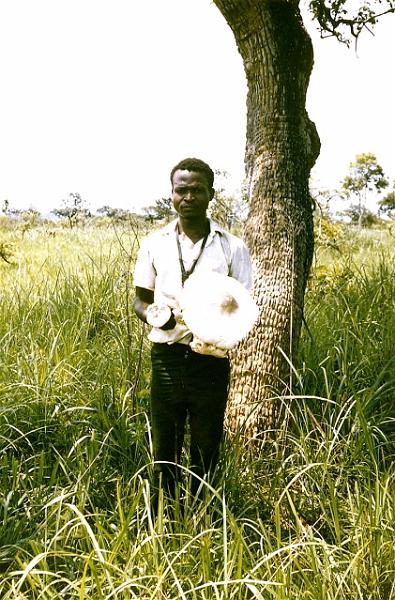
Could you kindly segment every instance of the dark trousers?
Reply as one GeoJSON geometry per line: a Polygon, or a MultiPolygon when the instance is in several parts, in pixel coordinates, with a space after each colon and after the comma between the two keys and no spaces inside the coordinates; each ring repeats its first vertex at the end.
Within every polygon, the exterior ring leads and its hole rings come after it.
{"type": "MultiPolygon", "coordinates": [[[[151,417],[152,435],[155,461],[168,461],[177,465],[155,464],[156,481],[161,473],[163,488],[173,497],[179,472],[177,466],[180,462],[186,422],[189,417],[191,470],[201,477],[214,468],[218,460],[219,448],[223,433],[223,424],[228,392],[230,367],[228,359],[194,353],[189,346],[181,344],[158,344],[154,343],[151,350],[152,371],[151,394],[151,417]]],[[[193,476],[191,485],[193,494],[199,486],[199,480],[193,476]]]]}

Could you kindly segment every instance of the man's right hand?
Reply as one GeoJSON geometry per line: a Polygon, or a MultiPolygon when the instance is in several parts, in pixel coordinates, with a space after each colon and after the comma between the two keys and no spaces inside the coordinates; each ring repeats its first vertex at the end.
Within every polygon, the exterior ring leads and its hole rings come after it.
{"type": "Polygon", "coordinates": [[[136,295],[133,304],[133,308],[139,319],[146,323],[146,314],[148,306],[154,302],[154,292],[145,288],[135,287],[136,295]]]}
{"type": "Polygon", "coordinates": [[[165,331],[173,329],[176,325],[177,324],[173,311],[171,311],[171,315],[169,319],[164,325],[159,328],[165,331]]]}

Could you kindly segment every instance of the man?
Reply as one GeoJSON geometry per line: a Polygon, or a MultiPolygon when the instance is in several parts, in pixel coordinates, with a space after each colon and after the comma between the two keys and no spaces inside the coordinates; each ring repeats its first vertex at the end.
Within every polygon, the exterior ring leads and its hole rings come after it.
{"type": "Polygon", "coordinates": [[[197,491],[200,477],[214,469],[218,459],[219,448],[223,432],[223,424],[229,384],[229,359],[195,353],[189,346],[193,335],[182,322],[175,321],[184,282],[194,272],[213,271],[232,276],[249,289],[251,282],[251,263],[247,248],[240,239],[224,230],[207,217],[207,209],[214,195],[214,172],[204,161],[187,157],[171,170],[172,199],[177,219],[146,237],[140,247],[134,273],[134,283],[136,290],[134,305],[135,312],[142,321],[147,322],[147,309],[152,303],[165,304],[172,309],[171,316],[163,326],[152,328],[149,338],[152,343],[151,422],[156,474],[161,473],[163,487],[173,497],[178,473],[176,465],[180,463],[186,420],[189,416],[191,469],[199,476],[192,479],[192,493],[197,491]]]}

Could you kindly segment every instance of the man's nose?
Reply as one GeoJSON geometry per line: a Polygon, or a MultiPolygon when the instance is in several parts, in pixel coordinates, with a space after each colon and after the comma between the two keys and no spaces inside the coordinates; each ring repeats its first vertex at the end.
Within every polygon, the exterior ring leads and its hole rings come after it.
{"type": "Polygon", "coordinates": [[[188,190],[184,195],[184,199],[189,200],[190,200],[194,199],[195,195],[193,190],[188,190]]]}

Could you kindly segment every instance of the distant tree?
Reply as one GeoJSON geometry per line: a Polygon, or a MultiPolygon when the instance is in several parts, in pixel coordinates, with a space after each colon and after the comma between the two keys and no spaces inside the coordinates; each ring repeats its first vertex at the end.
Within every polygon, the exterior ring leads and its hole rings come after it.
{"type": "Polygon", "coordinates": [[[51,211],[55,216],[62,218],[67,218],[70,228],[72,228],[82,221],[90,217],[91,215],[90,211],[85,207],[86,202],[82,198],[79,193],[73,192],[75,193],[69,193],[68,198],[62,201],[63,206],[61,208],[57,208],[51,211]]]}
{"type": "Polygon", "coordinates": [[[323,236],[325,237],[325,230],[328,225],[332,221],[330,211],[330,204],[332,200],[338,197],[338,193],[336,190],[320,189],[311,190],[312,203],[314,208],[314,227],[316,236],[320,241],[323,236]]]}
{"type": "Polygon", "coordinates": [[[390,192],[381,200],[378,203],[381,211],[387,214],[391,217],[395,214],[395,186],[394,184],[394,189],[390,192]]]}
{"type": "Polygon", "coordinates": [[[212,219],[222,226],[230,230],[235,229],[239,229],[242,225],[246,218],[248,209],[248,203],[245,197],[233,195],[226,195],[223,193],[216,192],[214,198],[210,204],[210,214],[212,219]]]}
{"type": "Polygon", "coordinates": [[[366,196],[368,191],[377,191],[379,194],[389,183],[384,174],[383,168],[378,163],[376,157],[373,153],[364,153],[356,156],[355,162],[350,163],[350,172],[343,181],[342,187],[347,198],[353,197],[357,197],[358,217],[358,226],[361,228],[363,224],[363,216],[366,211],[365,205],[366,203],[366,196]]]}
{"type": "Polygon", "coordinates": [[[175,215],[171,198],[162,198],[155,201],[154,205],[149,206],[144,208],[144,212],[146,215],[146,219],[151,222],[156,221],[162,221],[169,222],[171,218],[175,215]]]}
{"type": "Polygon", "coordinates": [[[105,205],[97,209],[97,212],[101,215],[113,221],[120,222],[126,221],[133,217],[132,213],[128,210],[119,208],[112,207],[105,205]]]}
{"type": "Polygon", "coordinates": [[[341,212],[343,215],[349,217],[352,224],[358,224],[358,226],[368,228],[380,222],[380,218],[373,212],[369,210],[365,207],[362,207],[362,213],[359,204],[351,204],[348,208],[341,212]]]}
{"type": "Polygon", "coordinates": [[[23,234],[27,231],[39,225],[42,221],[40,212],[35,209],[31,207],[29,209],[20,211],[20,217],[22,221],[22,232],[23,234]]]}
{"type": "Polygon", "coordinates": [[[211,218],[219,224],[229,230],[235,229],[239,230],[247,218],[248,208],[247,192],[244,190],[238,194],[228,194],[225,190],[226,181],[229,176],[227,171],[216,169],[215,174],[216,188],[214,197],[209,206],[210,214],[211,218]]]}
{"type": "Polygon", "coordinates": [[[18,218],[21,214],[22,211],[11,207],[8,199],[3,200],[3,201],[1,210],[4,215],[11,218],[18,218]]]}
{"type": "Polygon", "coordinates": [[[8,199],[4,199],[2,203],[1,211],[3,214],[7,214],[9,207],[9,203],[8,199]]]}
{"type": "Polygon", "coordinates": [[[344,200],[344,192],[334,189],[324,189],[316,188],[311,190],[311,195],[313,207],[315,211],[316,215],[320,213],[322,217],[330,219],[331,213],[336,215],[336,211],[333,210],[334,206],[331,204],[335,201],[344,200]]]}
{"type": "Polygon", "coordinates": [[[2,202],[1,211],[5,217],[9,219],[21,230],[23,234],[27,231],[41,223],[41,216],[40,212],[35,209],[31,207],[27,209],[16,209],[11,207],[7,198],[2,202]]]}

